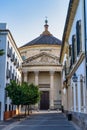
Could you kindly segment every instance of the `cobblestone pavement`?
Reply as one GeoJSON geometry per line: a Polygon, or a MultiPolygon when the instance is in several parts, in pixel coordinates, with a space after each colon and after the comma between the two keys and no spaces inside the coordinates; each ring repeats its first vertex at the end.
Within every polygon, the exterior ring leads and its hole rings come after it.
{"type": "Polygon", "coordinates": [[[0,130],[21,130],[19,129],[24,130],[81,130],[74,125],[73,124],[70,120],[69,122],[66,117],[61,113],[56,112],[54,113],[50,112],[44,113],[39,112],[34,114],[33,114],[27,118],[23,120],[19,121],[13,120],[14,119],[5,122],[1,122],[0,125],[0,130]]]}

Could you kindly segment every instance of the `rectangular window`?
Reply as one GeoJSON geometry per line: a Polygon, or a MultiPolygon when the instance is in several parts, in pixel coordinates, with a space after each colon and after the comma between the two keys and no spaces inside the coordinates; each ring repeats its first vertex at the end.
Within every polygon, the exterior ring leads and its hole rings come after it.
{"type": "Polygon", "coordinates": [[[9,67],[9,63],[7,61],[7,71],[9,67]]]}
{"type": "Polygon", "coordinates": [[[82,76],[80,80],[81,92],[81,106],[85,105],[83,103],[84,98],[83,93],[83,83],[82,76]]]}
{"type": "Polygon", "coordinates": [[[5,113],[7,110],[7,104],[5,104],[5,113]]]}
{"type": "Polygon", "coordinates": [[[12,81],[12,66],[10,66],[10,78],[12,81]]]}
{"type": "Polygon", "coordinates": [[[75,84],[76,94],[76,110],[78,110],[78,94],[77,87],[77,83],[75,84]]]}
{"type": "Polygon", "coordinates": [[[26,58],[23,54],[22,59],[23,60],[27,59],[26,58]]]}

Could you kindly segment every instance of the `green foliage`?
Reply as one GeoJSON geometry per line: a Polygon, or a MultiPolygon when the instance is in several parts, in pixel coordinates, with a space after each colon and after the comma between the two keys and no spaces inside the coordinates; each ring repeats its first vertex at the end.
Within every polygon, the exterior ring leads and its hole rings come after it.
{"type": "Polygon", "coordinates": [[[0,51],[0,55],[1,57],[4,53],[4,50],[2,48],[0,51]]]}
{"type": "Polygon", "coordinates": [[[16,83],[15,81],[11,81],[11,82],[6,88],[6,92],[7,90],[8,95],[12,101],[12,104],[16,105],[20,105],[22,103],[22,99],[23,95],[21,94],[23,94],[21,90],[21,86],[16,83]]]}
{"type": "Polygon", "coordinates": [[[30,84],[29,86],[29,84],[24,82],[22,85],[18,85],[15,81],[11,81],[11,82],[6,88],[7,93],[8,91],[8,95],[12,101],[13,104],[16,105],[30,105],[34,104],[38,102],[40,98],[40,94],[38,86],[33,85],[35,84],[30,84]]]}
{"type": "Polygon", "coordinates": [[[37,86],[33,84],[28,85],[28,83],[23,83],[22,85],[22,89],[24,93],[23,92],[24,97],[23,102],[24,100],[24,105],[30,105],[34,104],[38,102],[40,98],[40,94],[38,86],[37,86]]]}

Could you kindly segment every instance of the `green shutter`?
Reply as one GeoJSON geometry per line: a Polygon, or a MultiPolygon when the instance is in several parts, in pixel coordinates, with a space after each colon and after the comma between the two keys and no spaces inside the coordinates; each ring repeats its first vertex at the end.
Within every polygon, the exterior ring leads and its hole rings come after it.
{"type": "Polygon", "coordinates": [[[75,57],[74,48],[74,34],[72,37],[72,63],[73,65],[75,61],[75,57]]]}
{"type": "Polygon", "coordinates": [[[69,47],[69,56],[71,56],[71,50],[72,52],[71,48],[72,49],[70,44],[69,47]]]}
{"type": "Polygon", "coordinates": [[[74,46],[74,56],[75,60],[74,58],[75,62],[77,58],[77,48],[76,39],[76,35],[72,36],[75,38],[73,38],[74,40],[74,44],[73,42],[74,46]]]}
{"type": "Polygon", "coordinates": [[[82,43],[81,30],[81,20],[78,20],[76,24],[76,31],[77,43],[77,55],[79,55],[79,54],[82,49],[82,43]]]}

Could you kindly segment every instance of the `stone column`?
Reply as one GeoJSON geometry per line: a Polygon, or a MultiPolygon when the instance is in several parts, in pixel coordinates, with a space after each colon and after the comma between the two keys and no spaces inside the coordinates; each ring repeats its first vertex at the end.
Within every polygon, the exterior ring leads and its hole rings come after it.
{"type": "Polygon", "coordinates": [[[28,81],[28,77],[27,76],[28,72],[26,71],[22,72],[24,73],[24,82],[27,82],[28,81]]]}
{"type": "Polygon", "coordinates": [[[54,109],[54,71],[50,71],[50,109],[54,109]]]}
{"type": "Polygon", "coordinates": [[[83,100],[84,112],[86,112],[86,87],[85,82],[85,78],[83,76],[83,100]]]}
{"type": "Polygon", "coordinates": [[[74,97],[74,112],[76,112],[76,83],[73,83],[73,87],[74,97]]]}
{"type": "Polygon", "coordinates": [[[38,78],[39,71],[34,71],[35,75],[35,85],[38,85],[39,83],[39,76],[38,78]]]}
{"type": "Polygon", "coordinates": [[[77,87],[77,89],[78,93],[77,91],[78,95],[78,112],[81,112],[81,85],[80,78],[78,78],[78,80],[77,84],[78,82],[77,87]]]}
{"type": "MultiPolygon", "coordinates": [[[[34,71],[35,75],[35,85],[39,85],[39,79],[38,74],[39,76],[39,71],[34,71]]],[[[39,110],[39,104],[37,102],[35,105],[35,110],[36,108],[38,112],[39,110]]]]}

